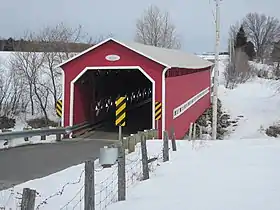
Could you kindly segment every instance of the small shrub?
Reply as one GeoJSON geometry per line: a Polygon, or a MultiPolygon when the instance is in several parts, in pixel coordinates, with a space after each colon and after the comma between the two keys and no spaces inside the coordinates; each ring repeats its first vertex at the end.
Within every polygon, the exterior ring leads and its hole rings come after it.
{"type": "Polygon", "coordinates": [[[27,124],[33,128],[41,128],[50,126],[53,127],[57,127],[58,125],[58,123],[48,119],[46,120],[43,116],[42,118],[38,118],[32,119],[27,121],[27,124]]]}
{"type": "Polygon", "coordinates": [[[270,126],[266,129],[266,133],[265,131],[266,135],[267,135],[271,137],[278,137],[276,136],[280,135],[280,126],[270,126]]]}
{"type": "Polygon", "coordinates": [[[12,128],[14,127],[16,122],[15,119],[4,116],[1,116],[0,119],[0,129],[7,129],[12,128]]]}

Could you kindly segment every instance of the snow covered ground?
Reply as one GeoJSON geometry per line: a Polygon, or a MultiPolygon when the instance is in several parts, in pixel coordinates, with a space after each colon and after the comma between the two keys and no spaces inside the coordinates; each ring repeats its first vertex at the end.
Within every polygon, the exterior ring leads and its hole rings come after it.
{"type": "Polygon", "coordinates": [[[264,133],[264,129],[280,120],[280,114],[279,110],[280,102],[280,95],[275,93],[275,88],[271,80],[256,78],[251,81],[246,82],[245,84],[241,84],[236,88],[232,90],[227,89],[222,86],[219,87],[219,97],[222,101],[223,105],[229,113],[233,119],[238,119],[238,125],[233,133],[226,138],[238,139],[270,138],[264,133]],[[244,117],[237,117],[242,116],[244,117]]]}
{"type": "Polygon", "coordinates": [[[5,140],[0,140],[0,150],[3,149],[7,149],[21,146],[28,145],[33,144],[31,145],[38,144],[44,144],[55,143],[56,141],[56,136],[48,136],[45,138],[47,139],[42,141],[41,138],[42,137],[36,136],[29,138],[28,141],[25,141],[24,138],[19,138],[13,139],[8,141],[8,143],[7,145],[5,140]]]}
{"type": "MultiPolygon", "coordinates": [[[[0,210],[2,206],[7,209],[11,208],[13,210],[18,208],[20,200],[20,195],[22,192],[23,188],[27,188],[36,189],[37,193],[35,209],[57,210],[58,209],[83,209],[84,181],[84,164],[79,164],[81,165],[74,166],[59,172],[36,180],[32,180],[9,189],[0,192],[0,210]]],[[[117,197],[117,165],[114,165],[112,168],[102,169],[99,165],[98,159],[96,162],[95,184],[96,196],[95,195],[97,209],[103,209],[110,204],[116,201],[117,197]]],[[[140,145],[138,144],[134,153],[127,155],[126,162],[126,173],[127,187],[132,188],[138,183],[141,177],[142,167],[140,158],[141,154],[140,145]]],[[[147,141],[148,151],[148,157],[157,157],[161,160],[162,142],[160,141],[147,141]]],[[[151,164],[151,170],[153,171],[159,161],[156,161],[151,164]]]]}
{"type": "MultiPolygon", "coordinates": [[[[33,144],[38,144],[53,143],[55,142],[56,136],[54,135],[52,136],[46,136],[46,140],[42,141],[40,137],[41,136],[35,136],[28,139],[30,140],[26,141],[25,142],[24,138],[19,138],[13,139],[8,141],[8,144],[4,144],[7,142],[4,140],[0,140],[0,149],[6,149],[14,147],[26,145],[33,144]]],[[[16,122],[15,127],[8,130],[15,131],[22,131],[24,127],[28,126],[27,125],[26,123],[19,119],[17,119],[16,122]]],[[[0,132],[1,134],[1,129],[0,132]]]]}
{"type": "MultiPolygon", "coordinates": [[[[279,122],[280,118],[279,105],[280,107],[280,96],[276,91],[276,86],[280,82],[273,80],[271,80],[255,77],[243,84],[238,84],[238,86],[232,90],[225,88],[224,81],[223,72],[229,60],[224,57],[219,64],[219,83],[218,96],[222,103],[223,108],[230,114],[232,119],[238,120],[238,126],[233,128],[232,132],[225,139],[248,139],[263,138],[268,139],[269,137],[265,133],[265,129],[272,124],[279,122]]],[[[251,62],[252,65],[259,70],[270,71],[271,67],[267,65],[251,62]]]]}
{"type": "Polygon", "coordinates": [[[188,209],[193,210],[239,210],[243,209],[266,210],[280,210],[280,204],[279,196],[280,192],[280,171],[278,165],[280,158],[280,141],[276,140],[246,140],[240,141],[229,140],[225,141],[213,141],[203,142],[202,146],[197,143],[196,149],[192,149],[191,143],[187,142],[179,142],[179,151],[172,153],[171,161],[163,165],[157,169],[154,176],[149,180],[137,185],[135,188],[128,190],[127,201],[113,204],[107,209],[114,210],[129,210],[152,209],[169,210],[173,208],[180,210],[184,210],[188,209]]]}
{"type": "MultiPolygon", "coordinates": [[[[280,182],[279,178],[280,172],[278,165],[280,158],[280,140],[252,139],[248,140],[200,141],[193,142],[185,141],[177,141],[178,151],[170,153],[170,162],[162,163],[153,171],[150,179],[140,183],[138,179],[141,172],[140,154],[139,150],[127,158],[127,177],[128,183],[127,200],[123,202],[116,202],[117,171],[116,167],[109,169],[96,169],[96,209],[105,209],[117,210],[144,209],[142,208],[168,210],[176,206],[176,209],[211,210],[234,210],[238,209],[271,210],[280,210],[280,182]]],[[[7,208],[17,209],[19,202],[19,195],[24,187],[28,187],[38,190],[38,195],[36,199],[36,209],[54,210],[59,209],[83,209],[83,173],[84,163],[38,180],[33,180],[4,191],[0,192],[0,203],[7,208]]],[[[157,156],[161,151],[161,142],[156,140],[148,143],[149,156],[157,156]]]]}

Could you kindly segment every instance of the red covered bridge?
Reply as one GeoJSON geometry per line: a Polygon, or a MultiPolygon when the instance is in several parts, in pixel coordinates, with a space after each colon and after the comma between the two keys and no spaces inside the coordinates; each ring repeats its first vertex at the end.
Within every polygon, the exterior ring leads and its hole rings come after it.
{"type": "Polygon", "coordinates": [[[190,123],[195,121],[210,105],[210,89],[211,79],[210,77],[213,64],[197,56],[176,50],[162,48],[135,43],[121,42],[110,38],[79,54],[59,65],[63,70],[63,110],[62,125],[66,126],[78,124],[87,121],[94,123],[108,123],[108,131],[114,132],[118,130],[114,125],[114,117],[115,111],[114,102],[117,97],[126,95],[128,107],[127,120],[127,131],[132,133],[138,130],[154,128],[158,127],[160,137],[163,130],[168,130],[174,128],[177,139],[184,137],[189,127],[190,123]],[[157,123],[155,119],[155,102],[162,102],[162,117],[157,123]]]}

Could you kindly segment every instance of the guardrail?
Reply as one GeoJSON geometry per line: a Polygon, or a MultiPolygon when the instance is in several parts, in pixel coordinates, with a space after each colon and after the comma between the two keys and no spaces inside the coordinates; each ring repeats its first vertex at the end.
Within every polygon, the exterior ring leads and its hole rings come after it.
{"type": "MultiPolygon", "coordinates": [[[[28,138],[35,136],[41,136],[41,140],[46,140],[46,136],[56,135],[56,141],[60,141],[62,135],[68,135],[74,132],[89,128],[93,129],[96,127],[100,126],[104,120],[103,118],[103,120],[93,125],[87,122],[86,122],[72,126],[65,127],[59,128],[44,128],[32,130],[14,131],[3,131],[0,135],[0,140],[3,140],[8,141],[14,139],[20,138],[24,138],[26,142],[27,140],[28,142],[28,138]]],[[[129,111],[145,104],[151,102],[151,98],[149,98],[135,105],[127,110],[128,111],[129,111]]],[[[111,117],[108,117],[108,119],[111,119],[111,117]]],[[[77,136],[72,136],[75,137],[77,136]]]]}
{"type": "Polygon", "coordinates": [[[0,133],[0,140],[5,140],[7,141],[18,138],[25,138],[25,140],[28,140],[29,137],[37,136],[41,136],[41,140],[45,140],[46,136],[55,135],[56,135],[56,140],[59,141],[61,140],[61,135],[68,135],[73,132],[88,128],[89,126],[90,128],[91,124],[87,122],[85,122],[83,123],[72,126],[70,126],[63,128],[45,128],[33,130],[16,131],[6,132],[0,133]]]}

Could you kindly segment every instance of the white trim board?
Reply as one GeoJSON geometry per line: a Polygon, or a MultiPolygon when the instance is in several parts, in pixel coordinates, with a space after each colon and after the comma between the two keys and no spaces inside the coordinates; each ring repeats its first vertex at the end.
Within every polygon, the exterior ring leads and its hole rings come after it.
{"type": "Polygon", "coordinates": [[[65,83],[65,73],[63,69],[61,69],[62,73],[62,79],[61,77],[62,83],[62,111],[61,122],[61,126],[64,127],[64,113],[65,107],[64,109],[65,99],[64,97],[65,93],[64,95],[65,91],[64,93],[65,83]]]}
{"type": "Polygon", "coordinates": [[[69,122],[69,126],[73,126],[74,110],[74,86],[76,81],[85,73],[90,70],[116,70],[120,69],[125,70],[137,69],[141,72],[142,72],[145,77],[152,83],[152,129],[155,129],[155,81],[139,66],[109,66],[107,67],[101,66],[99,67],[87,67],[80,72],[70,83],[70,99],[69,122]]]}
{"type": "Polygon", "coordinates": [[[162,138],[164,134],[163,132],[165,131],[165,116],[166,110],[165,112],[166,102],[166,77],[165,79],[166,72],[171,68],[167,67],[163,70],[162,75],[162,138]]]}
{"type": "Polygon", "coordinates": [[[173,112],[173,119],[175,119],[179,117],[181,115],[196,103],[206,95],[209,93],[210,89],[208,86],[207,88],[206,88],[188,100],[179,106],[174,109],[173,112]]]}

